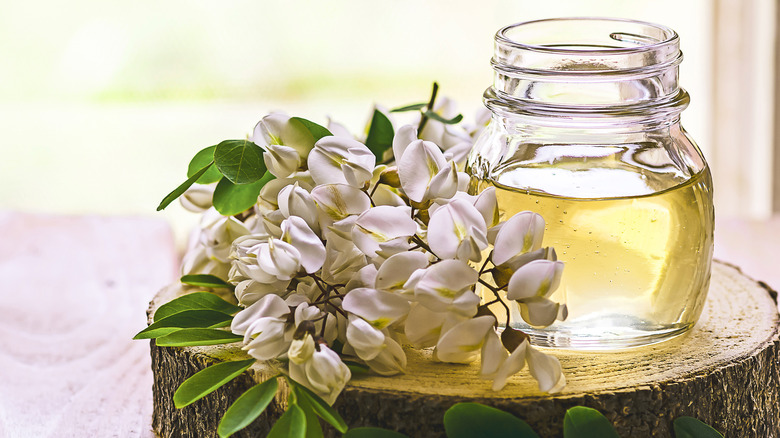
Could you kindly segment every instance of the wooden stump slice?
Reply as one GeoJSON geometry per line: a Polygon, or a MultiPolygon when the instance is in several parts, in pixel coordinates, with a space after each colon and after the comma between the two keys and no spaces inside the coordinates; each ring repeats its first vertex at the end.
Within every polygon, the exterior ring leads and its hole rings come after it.
{"type": "MultiPolygon", "coordinates": [[[[541,393],[526,369],[513,377],[501,392],[491,392],[490,381],[479,379],[479,364],[459,365],[437,363],[430,360],[431,350],[407,349],[408,365],[406,374],[392,377],[354,376],[335,405],[350,427],[377,426],[400,431],[412,437],[444,436],[442,421],[444,411],[457,402],[478,402],[510,412],[529,423],[542,438],[562,436],[563,418],[567,408],[582,405],[598,409],[612,422],[621,437],[673,436],[672,421],[679,416],[693,416],[713,426],[727,437],[780,437],[780,343],[778,332],[777,294],[764,285],[745,276],[736,268],[716,262],[706,306],[697,325],[688,334],[660,344],[616,352],[588,353],[568,351],[552,351],[560,359],[568,383],[562,392],[552,395],[541,393]]],[[[175,348],[157,347],[151,342],[154,404],[153,429],[162,436],[216,436],[217,425],[225,410],[244,390],[276,373],[268,367],[256,365],[228,385],[187,407],[177,411],[173,406],[172,395],[180,383],[202,368],[221,360],[247,358],[237,344],[227,346],[175,348]]],[[[283,392],[253,424],[234,436],[247,437],[264,436],[281,413],[287,398],[283,392]]],[[[150,306],[150,312],[175,296],[180,287],[173,286],[160,292],[150,306]]],[[[330,428],[325,435],[338,436],[330,428]]]]}

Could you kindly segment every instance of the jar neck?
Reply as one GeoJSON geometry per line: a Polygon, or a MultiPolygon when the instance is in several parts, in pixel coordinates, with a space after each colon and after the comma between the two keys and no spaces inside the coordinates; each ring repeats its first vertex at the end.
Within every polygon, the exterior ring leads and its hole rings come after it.
{"type": "Polygon", "coordinates": [[[492,110],[545,117],[560,115],[582,119],[600,119],[626,116],[641,117],[643,113],[659,117],[658,111],[663,112],[662,118],[675,117],[688,105],[688,94],[678,86],[679,67],[682,57],[677,34],[669,28],[648,23],[628,20],[585,18],[571,18],[534,21],[507,26],[496,33],[494,54],[492,65],[495,72],[493,86],[485,92],[485,103],[492,110]]]}

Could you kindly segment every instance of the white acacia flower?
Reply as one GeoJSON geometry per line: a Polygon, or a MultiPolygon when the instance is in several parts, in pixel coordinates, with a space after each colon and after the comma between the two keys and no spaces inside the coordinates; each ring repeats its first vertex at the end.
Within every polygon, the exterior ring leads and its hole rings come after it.
{"type": "MultiPolygon", "coordinates": [[[[236,286],[234,292],[239,304],[243,306],[249,306],[255,303],[259,300],[267,295],[285,295],[289,281],[278,281],[271,283],[263,283],[250,279],[240,280],[236,286]]],[[[229,280],[234,283],[234,277],[229,280]]]]}
{"type": "Polygon", "coordinates": [[[313,273],[319,270],[322,266],[326,257],[326,249],[319,237],[308,225],[303,219],[297,216],[290,216],[281,223],[281,227],[282,233],[281,240],[291,245],[298,250],[300,263],[307,273],[313,273]]]}
{"type": "Polygon", "coordinates": [[[518,301],[523,319],[533,326],[547,326],[553,323],[559,315],[560,305],[548,299],[560,283],[563,270],[563,263],[559,261],[553,261],[541,259],[529,262],[516,270],[510,279],[507,288],[507,299],[518,301]]]}
{"type": "Polygon", "coordinates": [[[206,250],[206,254],[208,258],[224,263],[228,263],[233,241],[242,236],[250,234],[249,230],[244,225],[244,224],[232,216],[223,216],[217,213],[216,210],[209,210],[203,217],[201,224],[201,232],[199,238],[199,242],[206,250]]]}
{"type": "Polygon", "coordinates": [[[311,195],[315,201],[319,212],[319,221],[325,227],[332,225],[335,222],[343,220],[352,215],[359,215],[368,210],[371,206],[371,200],[365,192],[355,187],[345,184],[323,184],[316,187],[312,190],[311,195]]]}
{"type": "Polygon", "coordinates": [[[374,154],[363,144],[353,139],[341,137],[329,136],[320,139],[310,153],[308,159],[308,168],[311,175],[317,185],[328,184],[346,184],[356,187],[361,188],[371,179],[376,161],[374,154]]]}
{"type": "Polygon", "coordinates": [[[322,279],[327,282],[333,284],[345,284],[350,281],[356,273],[362,269],[367,263],[366,257],[361,250],[356,247],[354,243],[350,240],[342,238],[334,234],[329,236],[326,242],[326,257],[321,272],[322,279]]]}
{"type": "Polygon", "coordinates": [[[416,140],[407,146],[397,164],[401,187],[409,199],[418,203],[427,200],[441,198],[449,198],[456,194],[458,183],[457,169],[454,164],[447,161],[442,151],[434,143],[420,140],[416,140]]]}
{"type": "Polygon", "coordinates": [[[317,344],[314,351],[308,359],[299,364],[292,361],[288,364],[290,375],[294,380],[310,389],[329,404],[333,404],[351,377],[351,373],[349,369],[341,360],[338,354],[333,351],[325,344],[317,344]]]}
{"type": "Polygon", "coordinates": [[[402,296],[391,293],[369,288],[356,288],[347,293],[343,300],[342,305],[343,309],[364,319],[374,327],[378,329],[383,329],[403,317],[409,313],[410,305],[408,301],[402,296]]]}
{"type": "Polygon", "coordinates": [[[376,273],[375,278],[375,284],[371,286],[381,290],[390,291],[403,291],[406,283],[412,274],[419,269],[423,269],[427,267],[429,263],[428,256],[422,252],[416,251],[399,252],[391,256],[384,261],[376,273]]]}
{"type": "Polygon", "coordinates": [[[212,207],[212,202],[215,185],[211,184],[207,185],[199,184],[193,184],[190,188],[186,190],[179,199],[182,206],[187,210],[196,213],[201,213],[206,211],[212,207]]]}
{"type": "Polygon", "coordinates": [[[237,335],[244,335],[244,349],[253,357],[259,360],[268,360],[276,358],[284,354],[289,349],[289,342],[286,323],[286,315],[290,313],[290,309],[282,298],[276,295],[267,295],[234,316],[230,330],[237,335]]]}
{"type": "Polygon", "coordinates": [[[537,380],[540,391],[550,393],[558,392],[567,384],[559,361],[555,356],[545,354],[532,347],[527,340],[523,340],[506,359],[501,362],[494,374],[494,382],[492,388],[495,391],[499,391],[506,385],[508,378],[521,370],[528,363],[530,373],[537,380]]]}
{"type": "Polygon", "coordinates": [[[397,252],[409,249],[411,246],[407,240],[417,232],[417,225],[411,217],[411,211],[409,207],[378,206],[368,210],[360,215],[355,222],[352,231],[352,240],[359,249],[370,258],[377,257],[379,252],[392,247],[397,243],[397,252]]]}
{"type": "Polygon", "coordinates": [[[444,260],[425,269],[416,280],[414,287],[414,296],[418,302],[432,310],[441,312],[452,311],[468,316],[474,316],[479,299],[471,290],[478,279],[477,272],[465,262],[458,260],[444,260]]]}
{"type": "Polygon", "coordinates": [[[413,303],[410,311],[404,322],[404,332],[408,340],[414,345],[419,348],[425,348],[435,346],[439,339],[442,333],[445,333],[459,323],[470,319],[476,311],[477,301],[474,305],[474,312],[466,315],[451,311],[434,311],[419,303],[413,303]]]}
{"type": "Polygon", "coordinates": [[[301,266],[301,254],[294,246],[289,243],[263,235],[247,235],[235,240],[233,246],[234,267],[244,276],[262,283],[273,283],[277,281],[289,280],[297,274],[301,266]]]}
{"type": "Polygon", "coordinates": [[[279,211],[287,218],[294,216],[302,218],[306,223],[310,229],[317,233],[321,230],[318,220],[318,214],[317,205],[314,199],[310,193],[299,186],[297,181],[292,185],[288,185],[279,192],[278,199],[278,203],[279,211]]]}
{"type": "Polygon", "coordinates": [[[327,128],[334,136],[348,138],[352,139],[354,137],[344,125],[331,119],[329,116],[327,119],[328,121],[327,128]]]}
{"type": "Polygon", "coordinates": [[[400,161],[405,151],[411,143],[418,140],[417,129],[412,125],[403,125],[396,131],[393,139],[392,148],[394,156],[396,162],[400,161]]]}
{"type": "Polygon", "coordinates": [[[308,155],[314,144],[313,138],[307,129],[302,124],[291,121],[291,117],[281,113],[271,113],[259,121],[254,129],[252,140],[256,144],[264,149],[264,160],[269,171],[278,178],[284,178],[295,172],[308,155]]]}
{"type": "Polygon", "coordinates": [[[393,375],[403,371],[406,365],[406,356],[398,342],[388,336],[387,331],[378,329],[361,318],[354,315],[350,315],[346,333],[347,340],[357,356],[362,360],[375,372],[381,375],[393,375]]]}
{"type": "Polygon", "coordinates": [[[308,333],[301,339],[292,339],[287,355],[291,362],[300,365],[309,360],[315,351],[315,342],[312,336],[308,333]]]}
{"type": "Polygon", "coordinates": [[[190,249],[185,255],[182,260],[181,271],[181,275],[196,274],[207,274],[214,275],[220,278],[226,278],[229,272],[231,265],[209,257],[206,248],[201,245],[195,247],[190,249]]]}
{"type": "Polygon", "coordinates": [[[494,245],[493,256],[493,264],[500,265],[518,254],[530,252],[540,249],[541,247],[545,225],[544,220],[539,214],[527,211],[516,214],[506,221],[494,227],[488,235],[489,238],[494,245]]]}
{"type": "Polygon", "coordinates": [[[480,261],[482,257],[481,253],[488,245],[486,234],[487,230],[484,219],[476,207],[466,200],[462,199],[455,199],[435,210],[431,216],[428,226],[428,243],[431,249],[438,257],[446,259],[455,258],[461,260],[470,260],[476,262],[480,261]]]}
{"type": "Polygon", "coordinates": [[[446,332],[442,334],[438,342],[434,351],[434,357],[438,360],[443,362],[460,363],[469,363],[476,359],[483,344],[488,331],[492,330],[496,321],[494,317],[490,316],[480,316],[459,323],[446,332]]]}

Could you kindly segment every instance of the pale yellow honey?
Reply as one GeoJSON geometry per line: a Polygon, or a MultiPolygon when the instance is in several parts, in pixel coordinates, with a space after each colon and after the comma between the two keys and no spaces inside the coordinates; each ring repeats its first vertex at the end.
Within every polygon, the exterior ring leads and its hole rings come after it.
{"type": "MultiPolygon", "coordinates": [[[[535,341],[541,345],[586,348],[591,344],[598,349],[646,344],[686,331],[699,316],[709,283],[714,221],[710,190],[711,185],[709,171],[705,169],[684,181],[679,174],[650,174],[615,168],[602,170],[607,189],[616,193],[652,191],[652,187],[669,186],[663,190],[632,196],[581,198],[515,189],[496,181],[479,183],[479,190],[494,184],[503,220],[520,211],[530,210],[542,215],[546,223],[543,246],[552,246],[565,266],[561,284],[551,298],[568,306],[568,318],[542,331],[524,325],[517,311],[513,316],[513,325],[531,330],[535,341]]],[[[558,168],[557,181],[574,184],[569,189],[573,194],[580,190],[576,177],[561,175],[558,168]]],[[[512,181],[511,171],[499,179],[512,181]]]]}

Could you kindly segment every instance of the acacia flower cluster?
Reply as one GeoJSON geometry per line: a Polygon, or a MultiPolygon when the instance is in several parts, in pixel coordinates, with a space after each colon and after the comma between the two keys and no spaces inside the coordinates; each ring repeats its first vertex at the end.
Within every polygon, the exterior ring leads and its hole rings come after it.
{"type": "MultiPolygon", "coordinates": [[[[375,373],[388,376],[403,372],[407,362],[404,348],[432,348],[435,361],[467,364],[481,357],[481,376],[493,381],[492,388],[499,391],[525,364],[543,392],[556,392],[566,384],[558,360],[532,347],[526,334],[511,328],[501,329],[490,309],[504,307],[509,324],[509,305],[517,305],[526,324],[542,327],[566,317],[565,305],[548,299],[559,283],[563,267],[552,248],[541,248],[544,221],[538,214],[527,212],[501,219],[493,187],[474,195],[466,192],[470,178],[463,171],[466,158],[482,122],[473,127],[445,123],[427,118],[395,128],[391,146],[379,156],[337,123],[329,123],[329,134],[314,141],[306,128],[282,113],[271,113],[256,125],[251,140],[262,149],[262,158],[273,179],[264,184],[254,206],[244,213],[225,217],[211,207],[212,185],[195,185],[182,196],[184,207],[203,213],[202,223],[183,262],[183,274],[212,274],[235,284],[235,298],[243,309],[232,319],[231,332],[243,336],[243,350],[259,361],[284,360],[289,376],[332,404],[351,377],[343,358],[363,363],[375,373]]],[[[451,104],[441,98],[439,112],[451,104]]]]}

